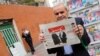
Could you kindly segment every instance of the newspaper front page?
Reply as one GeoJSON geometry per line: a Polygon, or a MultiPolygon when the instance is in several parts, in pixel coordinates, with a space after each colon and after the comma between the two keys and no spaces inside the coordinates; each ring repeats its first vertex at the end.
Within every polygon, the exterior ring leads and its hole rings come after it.
{"type": "Polygon", "coordinates": [[[76,23],[75,24],[75,19],[71,18],[72,19],[66,19],[58,21],[45,24],[41,24],[39,25],[40,29],[40,30],[43,34],[45,39],[44,42],[43,42],[46,49],[54,48],[59,47],[66,45],[72,45],[80,43],[80,41],[77,35],[73,32],[73,28],[76,23]]]}

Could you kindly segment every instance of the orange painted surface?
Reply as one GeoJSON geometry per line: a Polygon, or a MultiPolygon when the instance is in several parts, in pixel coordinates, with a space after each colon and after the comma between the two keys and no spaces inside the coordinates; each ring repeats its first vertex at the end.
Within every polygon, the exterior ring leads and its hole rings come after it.
{"type": "MultiPolygon", "coordinates": [[[[22,30],[22,29],[26,27],[30,29],[28,30],[30,30],[33,41],[34,46],[38,45],[40,42],[38,39],[39,31],[39,24],[43,23],[47,23],[53,21],[55,21],[56,20],[54,14],[53,16],[53,12],[51,8],[43,7],[28,6],[22,5],[0,5],[0,19],[4,19],[13,18],[14,19],[16,24],[18,28],[18,32],[19,30],[21,36],[22,30]]],[[[24,39],[22,37],[22,39],[24,43],[26,48],[28,48],[26,43],[24,39]]]]}
{"type": "Polygon", "coordinates": [[[10,54],[7,47],[3,37],[0,32],[0,56],[10,56],[10,54]],[[2,49],[2,50],[1,51],[1,49],[2,49]]]}

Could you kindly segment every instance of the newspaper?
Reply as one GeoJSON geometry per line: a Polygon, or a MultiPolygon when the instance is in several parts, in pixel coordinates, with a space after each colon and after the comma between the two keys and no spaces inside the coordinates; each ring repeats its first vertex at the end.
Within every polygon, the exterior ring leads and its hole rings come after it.
{"type": "Polygon", "coordinates": [[[80,43],[80,41],[77,35],[73,32],[73,28],[75,24],[76,24],[75,19],[71,18],[72,19],[66,19],[58,21],[45,24],[41,24],[39,25],[40,29],[40,30],[43,34],[45,39],[43,43],[44,43],[45,48],[47,49],[59,47],[66,45],[72,45],[80,43]]]}

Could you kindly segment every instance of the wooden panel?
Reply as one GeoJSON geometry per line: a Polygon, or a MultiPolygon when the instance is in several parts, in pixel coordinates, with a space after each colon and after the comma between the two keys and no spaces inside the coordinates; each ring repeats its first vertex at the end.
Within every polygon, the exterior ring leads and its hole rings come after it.
{"type": "Polygon", "coordinates": [[[10,56],[10,54],[7,47],[6,48],[6,44],[4,40],[2,35],[1,34],[0,32],[0,56],[10,56]]]}

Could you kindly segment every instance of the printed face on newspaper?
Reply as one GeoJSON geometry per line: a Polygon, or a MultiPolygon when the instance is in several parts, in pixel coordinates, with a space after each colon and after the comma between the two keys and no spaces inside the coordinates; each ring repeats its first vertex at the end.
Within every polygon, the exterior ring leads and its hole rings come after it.
{"type": "Polygon", "coordinates": [[[43,42],[46,49],[54,48],[66,45],[72,45],[80,43],[80,41],[77,35],[73,32],[73,28],[76,23],[75,24],[75,19],[71,18],[72,19],[66,19],[55,22],[53,22],[46,24],[41,24],[39,25],[40,29],[41,32],[42,30],[42,34],[43,33],[45,38],[44,42],[43,42]]]}

